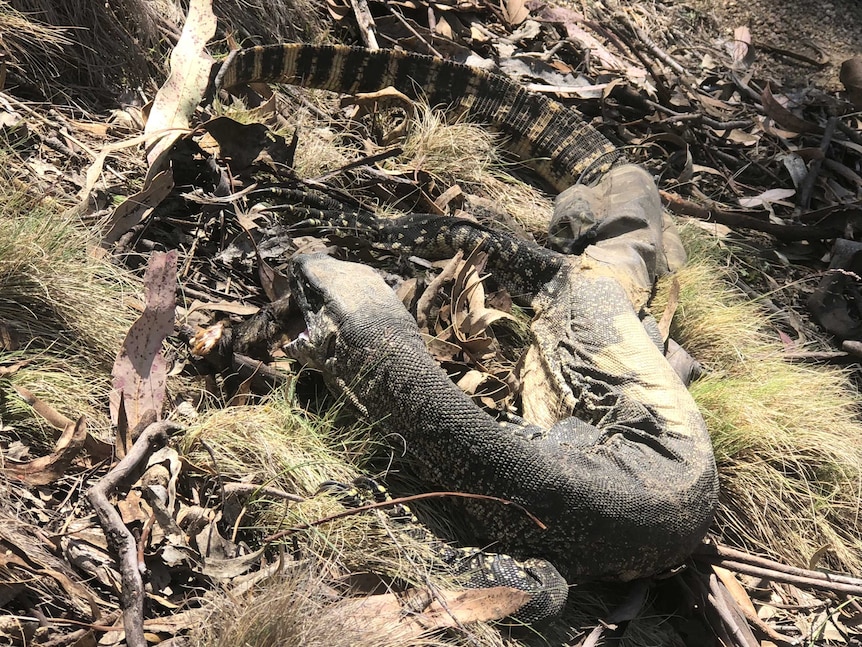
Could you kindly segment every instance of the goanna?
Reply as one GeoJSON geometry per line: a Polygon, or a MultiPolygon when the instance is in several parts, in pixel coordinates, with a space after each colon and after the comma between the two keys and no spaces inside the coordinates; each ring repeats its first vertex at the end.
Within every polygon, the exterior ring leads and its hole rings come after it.
{"type": "Polygon", "coordinates": [[[590,579],[627,580],[652,575],[680,564],[706,534],[717,500],[716,468],[709,436],[696,404],[645,329],[621,283],[602,268],[588,267],[583,257],[563,255],[467,221],[430,216],[415,216],[379,223],[377,239],[402,240],[397,247],[430,258],[440,258],[460,248],[479,249],[489,254],[488,270],[529,302],[535,313],[531,326],[537,355],[569,415],[550,427],[499,422],[476,406],[429,356],[416,324],[394,293],[371,268],[318,255],[301,255],[292,262],[291,283],[309,331],[288,346],[292,356],[320,369],[331,390],[402,442],[420,477],[437,488],[506,498],[526,508],[546,525],[542,528],[516,508],[474,503],[466,505],[478,538],[509,554],[549,559],[569,582],[590,579]]]}
{"type": "MultiPolygon", "coordinates": [[[[328,228],[358,230],[383,248],[441,259],[460,249],[488,253],[488,269],[516,296],[533,307],[533,358],[557,397],[546,413],[564,417],[548,424],[500,423],[480,409],[450,381],[428,354],[415,322],[373,269],[315,254],[295,258],[290,279],[309,331],[289,346],[291,354],[320,369],[332,390],[345,398],[364,416],[403,441],[422,478],[438,488],[500,497],[522,505],[544,523],[542,528],[516,508],[473,502],[467,505],[477,536],[516,556],[547,558],[571,581],[594,579],[628,580],[651,575],[680,564],[706,533],[717,502],[717,474],[709,436],[695,403],[646,330],[637,312],[660,264],[661,206],[645,226],[624,211],[597,220],[616,240],[578,256],[562,255],[471,222],[430,216],[413,216],[393,221],[321,213],[328,228]]],[[[547,98],[527,92],[507,79],[459,64],[401,52],[298,44],[251,48],[234,53],[222,67],[216,81],[222,88],[255,81],[283,82],[344,92],[372,91],[388,85],[497,127],[510,136],[512,149],[535,166],[559,190],[609,169],[623,156],[578,114],[547,98]]],[[[642,184],[639,169],[617,169],[624,193],[627,181],[642,184]]],[[[591,195],[572,195],[575,204],[590,203],[591,195]]]]}

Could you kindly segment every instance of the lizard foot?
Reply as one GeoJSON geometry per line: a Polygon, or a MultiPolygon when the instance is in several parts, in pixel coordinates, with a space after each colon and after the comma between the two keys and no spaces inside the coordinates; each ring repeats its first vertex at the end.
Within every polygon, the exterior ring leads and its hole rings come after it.
{"type": "MultiPolygon", "coordinates": [[[[509,555],[489,552],[475,547],[456,547],[438,538],[418,520],[407,505],[399,504],[384,510],[390,520],[403,525],[409,534],[416,539],[430,543],[443,567],[458,579],[463,586],[474,589],[498,587],[508,587],[523,591],[530,595],[530,600],[513,615],[512,619],[527,624],[553,617],[561,612],[567,600],[568,584],[553,565],[546,560],[535,558],[520,561],[509,555]]],[[[318,489],[318,493],[328,493],[336,497],[344,507],[355,509],[371,503],[381,503],[392,499],[387,489],[374,479],[363,476],[356,479],[349,485],[334,481],[324,481],[318,489]]]]}

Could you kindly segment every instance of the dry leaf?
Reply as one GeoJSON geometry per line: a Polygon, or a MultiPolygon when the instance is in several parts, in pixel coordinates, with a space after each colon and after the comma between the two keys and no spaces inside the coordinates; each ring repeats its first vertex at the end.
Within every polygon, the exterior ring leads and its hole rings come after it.
{"type": "Polygon", "coordinates": [[[526,20],[529,15],[529,11],[525,5],[525,0],[504,0],[502,8],[503,10],[503,17],[509,25],[515,26],[520,24],[526,20]]]}
{"type": "Polygon", "coordinates": [[[132,490],[123,498],[119,498],[116,504],[124,524],[129,525],[136,522],[144,523],[149,520],[151,513],[149,508],[136,490],[132,490]]]}
{"type": "Polygon", "coordinates": [[[338,0],[327,0],[327,8],[331,17],[337,22],[343,22],[348,16],[352,15],[352,9],[349,3],[338,0]]]}
{"type": "Polygon", "coordinates": [[[46,485],[63,477],[66,470],[83,448],[87,435],[86,419],[82,416],[75,424],[66,428],[56,444],[52,454],[32,460],[26,463],[16,465],[8,461],[3,471],[9,476],[16,478],[31,486],[46,485]]]}
{"type": "Polygon", "coordinates": [[[472,254],[469,258],[465,260],[456,276],[452,290],[453,316],[453,323],[456,334],[461,342],[467,343],[478,339],[492,336],[489,330],[490,324],[504,318],[514,320],[512,316],[507,313],[486,307],[486,297],[483,284],[484,278],[479,275],[487,260],[487,254],[472,254]]]}
{"type": "MultiPolygon", "coordinates": [[[[355,617],[354,642],[359,645],[367,640],[378,640],[382,634],[391,640],[405,640],[409,638],[416,638],[441,629],[474,622],[501,619],[513,614],[529,600],[529,593],[504,586],[455,592],[451,591],[437,591],[434,597],[428,596],[430,603],[420,612],[405,613],[400,597],[395,594],[375,595],[346,601],[335,605],[327,612],[337,618],[340,626],[345,626],[344,617],[355,617]]],[[[421,592],[414,592],[413,598],[423,597],[421,592]]]]}
{"type": "Polygon", "coordinates": [[[114,425],[118,425],[120,418],[120,408],[124,409],[129,428],[135,428],[148,411],[155,412],[156,418],[160,417],[165,394],[166,365],[161,349],[163,340],[173,332],[175,309],[175,298],[177,263],[177,251],[172,251],[165,253],[152,253],[144,278],[146,305],[144,311],[128,332],[113,368],[113,388],[110,399],[111,414],[114,425]]]}
{"type": "Polygon", "coordinates": [[[282,136],[274,134],[266,125],[259,123],[243,124],[224,116],[208,120],[202,127],[207,131],[210,141],[206,137],[201,140],[200,144],[203,149],[214,154],[218,153],[228,163],[233,174],[237,174],[259,160],[273,160],[290,167],[293,163],[291,148],[282,136]],[[217,150],[211,142],[218,144],[217,150]]]}
{"type": "Polygon", "coordinates": [[[290,295],[290,288],[288,279],[265,261],[256,251],[258,263],[258,272],[262,288],[271,302],[279,301],[279,299],[290,295]]]}
{"type": "Polygon", "coordinates": [[[586,20],[583,15],[569,8],[561,7],[544,6],[539,12],[537,16],[540,20],[562,24],[568,38],[576,43],[584,50],[588,50],[591,56],[599,60],[602,66],[609,71],[615,71],[627,77],[630,82],[638,87],[642,87],[645,79],[644,71],[629,65],[610,51],[598,38],[579,25],[586,20]]]}
{"type": "Polygon", "coordinates": [[[260,308],[256,306],[242,304],[235,302],[223,302],[206,303],[196,300],[194,300],[186,313],[186,318],[198,310],[222,312],[242,316],[250,316],[258,313],[260,308]]]}
{"type": "Polygon", "coordinates": [[[50,424],[56,429],[65,432],[77,424],[59,412],[44,401],[37,397],[30,391],[24,387],[13,385],[14,389],[23,400],[34,409],[34,411],[50,424]]]}
{"type": "Polygon", "coordinates": [[[768,82],[760,96],[764,107],[764,112],[777,123],[783,127],[797,133],[812,132],[822,132],[822,128],[795,115],[778,101],[778,100],[772,93],[770,86],[768,82]]]}
{"type": "Polygon", "coordinates": [[[452,28],[444,15],[435,15],[434,32],[439,35],[449,40],[453,39],[454,35],[452,28]]]}
{"type": "MultiPolygon", "coordinates": [[[[170,75],[157,94],[150,112],[145,129],[147,135],[170,128],[188,129],[191,117],[202,99],[208,84],[212,59],[206,48],[207,43],[215,34],[217,21],[212,11],[212,0],[191,0],[180,38],[170,57],[170,75]]],[[[173,132],[162,137],[148,151],[147,160],[150,165],[145,184],[162,171],[168,153],[181,132],[173,132]]]]}
{"type": "Polygon", "coordinates": [[[793,189],[788,189],[776,188],[767,190],[757,196],[744,198],[739,198],[739,202],[741,206],[750,208],[762,206],[772,203],[779,203],[786,198],[792,197],[797,192],[793,189]]]}
{"type": "MultiPolygon", "coordinates": [[[[93,162],[87,170],[85,184],[78,193],[76,197],[83,199],[86,203],[101,174],[105,162],[110,155],[117,152],[144,144],[154,142],[168,133],[177,132],[177,129],[166,129],[138,136],[108,145],[102,148],[96,156],[93,162]]],[[[181,132],[187,132],[186,129],[181,132]]]]}
{"type": "Polygon", "coordinates": [[[751,34],[749,28],[741,25],[734,30],[734,37],[729,46],[732,62],[733,69],[742,70],[748,68],[754,60],[754,51],[751,45],[751,34]]]}
{"type": "Polygon", "coordinates": [[[396,294],[400,301],[409,309],[411,304],[415,301],[418,288],[416,278],[409,278],[400,283],[400,284],[396,290],[396,294]]]}
{"type": "Polygon", "coordinates": [[[133,227],[148,217],[152,212],[170,193],[174,187],[173,174],[169,168],[156,175],[140,192],[129,197],[114,210],[109,220],[110,227],[103,239],[103,245],[107,246],[114,243],[133,227]]]}
{"type": "Polygon", "coordinates": [[[236,557],[222,558],[208,557],[204,560],[204,564],[199,571],[205,575],[221,581],[230,581],[237,577],[246,573],[260,562],[261,558],[266,550],[266,546],[254,552],[236,557]]]}
{"type": "Polygon", "coordinates": [[[417,305],[416,319],[421,331],[430,334],[430,323],[433,319],[433,312],[440,300],[440,294],[444,285],[453,279],[459,265],[463,258],[463,253],[460,249],[453,258],[444,266],[442,270],[428,285],[418,300],[417,305]]]}
{"type": "Polygon", "coordinates": [[[742,585],[737,579],[735,574],[728,570],[718,566],[713,565],[712,568],[727,590],[735,602],[742,608],[752,617],[757,617],[757,612],[750,598],[742,585]]]}
{"type": "Polygon", "coordinates": [[[426,346],[430,354],[440,363],[462,364],[458,360],[461,357],[462,349],[460,345],[443,339],[438,336],[426,337],[426,346]]]}
{"type": "Polygon", "coordinates": [[[670,334],[670,327],[679,302],[680,286],[678,279],[675,276],[672,280],[670,289],[668,295],[666,307],[658,323],[658,328],[662,337],[662,340],[666,342],[670,334]]]}
{"type": "Polygon", "coordinates": [[[735,128],[725,135],[726,139],[731,142],[748,146],[754,146],[760,141],[760,137],[736,128],[735,128]]]}

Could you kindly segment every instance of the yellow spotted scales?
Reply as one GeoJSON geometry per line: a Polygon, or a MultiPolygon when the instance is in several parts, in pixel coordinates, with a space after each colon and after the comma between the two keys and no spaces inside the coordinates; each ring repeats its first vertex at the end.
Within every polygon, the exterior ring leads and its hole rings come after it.
{"type": "MultiPolygon", "coordinates": [[[[306,209],[306,225],[358,235],[385,249],[439,260],[460,249],[485,251],[494,277],[534,310],[532,354],[558,393],[561,419],[550,425],[495,420],[458,389],[427,352],[418,328],[394,293],[371,268],[316,254],[298,256],[291,264],[289,280],[309,330],[286,348],[292,356],[320,369],[331,390],[404,446],[420,477],[433,488],[501,497],[523,506],[545,523],[542,529],[516,508],[473,501],[464,506],[478,539],[519,558],[549,560],[570,583],[590,579],[628,580],[649,576],[681,564],[706,533],[717,502],[717,474],[709,436],[695,404],[638,317],[626,287],[614,278],[614,266],[593,258],[560,254],[473,222],[419,214],[391,220],[327,209],[306,209]]],[[[576,112],[544,96],[528,92],[506,78],[452,62],[399,51],[293,44],[242,49],[226,59],[215,81],[222,89],[253,82],[281,82],[348,93],[375,91],[391,85],[411,97],[424,99],[508,134],[512,150],[536,167],[549,183],[561,191],[583,179],[616,172],[622,154],[576,112]]],[[[552,567],[536,569],[528,586],[523,586],[528,570],[504,559],[497,574],[493,560],[484,565],[486,583],[502,583],[531,591],[534,603],[525,620],[559,611],[566,588],[552,567]]],[[[660,245],[658,233],[646,242],[639,238],[632,249],[653,249],[660,245]]],[[[662,228],[660,207],[647,228],[662,228]]]]}
{"type": "Polygon", "coordinates": [[[422,100],[433,106],[443,106],[449,114],[465,116],[474,122],[491,126],[508,135],[507,147],[521,159],[526,161],[557,190],[562,190],[581,179],[599,175],[622,157],[621,153],[601,134],[575,111],[546,96],[530,92],[505,77],[448,60],[396,50],[372,50],[340,45],[313,45],[293,43],[244,49],[233,52],[223,64],[216,78],[216,87],[227,88],[256,82],[283,83],[349,94],[375,91],[391,86],[415,100],[422,100]]]}

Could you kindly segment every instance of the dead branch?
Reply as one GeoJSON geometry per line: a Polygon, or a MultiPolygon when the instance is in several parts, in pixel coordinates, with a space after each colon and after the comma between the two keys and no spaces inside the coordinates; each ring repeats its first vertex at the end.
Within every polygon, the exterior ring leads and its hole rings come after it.
{"type": "Polygon", "coordinates": [[[379,49],[379,47],[376,35],[375,23],[367,2],[367,0],[351,0],[350,3],[353,9],[362,39],[366,46],[370,49],[374,50],[379,49]]]}
{"type": "Polygon", "coordinates": [[[694,555],[695,559],[733,571],[766,579],[790,584],[803,588],[822,590],[844,595],[862,595],[862,579],[849,576],[805,569],[794,567],[738,550],[705,542],[696,551],[694,555]]]}
{"type": "Polygon", "coordinates": [[[736,642],[744,647],[758,647],[758,643],[744,619],[744,614],[740,607],[726,591],[724,586],[715,573],[709,573],[706,586],[707,598],[736,642]]]}
{"type": "Polygon", "coordinates": [[[666,207],[675,214],[693,217],[710,222],[714,222],[731,227],[739,227],[751,229],[769,234],[780,240],[786,241],[831,239],[841,236],[843,232],[839,227],[831,226],[782,225],[760,220],[747,215],[729,212],[713,208],[704,207],[684,199],[678,195],[664,190],[659,190],[662,200],[666,207]]]}
{"type": "Polygon", "coordinates": [[[124,524],[120,515],[108,499],[109,493],[133,482],[144,472],[148,456],[168,442],[168,433],[180,430],[180,426],[168,421],[159,421],[146,428],[123,459],[104,477],[88,491],[87,496],[97,515],[109,545],[117,554],[122,581],[121,602],[126,640],[128,647],[146,647],[147,643],[144,635],[143,616],[144,588],[137,556],[137,546],[135,538],[124,524]]]}
{"type": "Polygon", "coordinates": [[[299,531],[308,529],[342,518],[376,509],[383,509],[430,498],[450,497],[491,501],[516,507],[526,515],[541,529],[546,529],[546,525],[524,507],[512,501],[494,496],[456,492],[430,492],[373,503],[350,509],[304,524],[278,532],[265,538],[265,542],[272,542],[299,531]]]}

